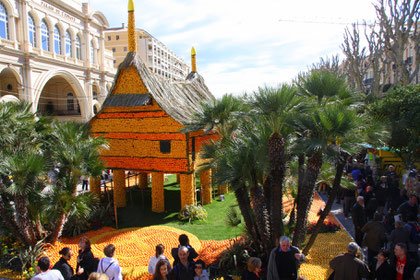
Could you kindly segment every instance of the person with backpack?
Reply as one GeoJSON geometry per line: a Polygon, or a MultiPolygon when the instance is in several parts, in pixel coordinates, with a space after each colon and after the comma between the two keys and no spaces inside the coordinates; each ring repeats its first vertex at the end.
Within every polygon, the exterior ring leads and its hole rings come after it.
{"type": "Polygon", "coordinates": [[[106,257],[101,259],[98,264],[97,273],[103,273],[107,275],[109,279],[110,280],[122,280],[122,271],[117,259],[114,258],[115,252],[115,246],[112,244],[108,244],[104,249],[104,253],[106,257]]]}
{"type": "Polygon", "coordinates": [[[91,245],[89,239],[85,236],[83,236],[79,241],[79,254],[77,258],[77,262],[76,271],[77,279],[82,280],[87,280],[90,274],[96,270],[97,263],[98,263],[93,254],[91,250],[91,245]]]}

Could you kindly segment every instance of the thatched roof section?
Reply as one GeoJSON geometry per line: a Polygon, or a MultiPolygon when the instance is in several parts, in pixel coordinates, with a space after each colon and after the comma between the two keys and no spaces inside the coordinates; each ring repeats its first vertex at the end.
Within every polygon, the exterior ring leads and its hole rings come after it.
{"type": "MultiPolygon", "coordinates": [[[[131,66],[135,67],[149,93],[164,111],[175,120],[184,125],[190,123],[195,112],[201,109],[201,101],[215,99],[205,84],[204,79],[197,73],[192,72],[188,76],[185,82],[172,82],[164,80],[160,78],[149,70],[144,64],[139,56],[132,52],[129,52],[124,60],[120,65],[115,80],[114,84],[110,92],[112,93],[121,70],[127,69],[131,66]]],[[[114,98],[120,98],[123,94],[114,95],[110,93],[103,104],[119,104],[114,98]],[[108,102],[108,99],[114,99],[111,101],[108,102]]],[[[136,96],[144,102],[144,97],[140,94],[133,94],[130,98],[131,102],[139,103],[133,100],[136,96]]]]}
{"type": "Polygon", "coordinates": [[[108,107],[130,107],[139,106],[150,105],[151,103],[151,96],[148,94],[125,94],[121,95],[109,95],[104,102],[102,106],[103,108],[108,107]]]}

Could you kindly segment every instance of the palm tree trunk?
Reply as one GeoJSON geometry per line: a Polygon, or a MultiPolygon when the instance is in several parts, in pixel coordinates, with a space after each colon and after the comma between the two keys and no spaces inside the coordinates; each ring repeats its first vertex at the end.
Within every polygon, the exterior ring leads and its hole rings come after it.
{"type": "Polygon", "coordinates": [[[31,221],[29,220],[27,203],[26,198],[24,195],[16,195],[14,201],[15,201],[15,205],[17,217],[17,221],[20,226],[20,230],[22,234],[27,241],[32,246],[36,244],[36,239],[35,234],[31,226],[31,221]]]}
{"type": "Polygon", "coordinates": [[[255,232],[256,227],[253,221],[252,213],[251,212],[252,210],[250,205],[250,201],[247,190],[246,190],[245,186],[235,186],[235,182],[232,182],[232,186],[234,189],[235,196],[237,200],[239,208],[244,219],[245,225],[248,232],[256,245],[259,245],[260,243],[258,236],[256,230],[255,232]]]}
{"type": "Polygon", "coordinates": [[[305,239],[308,213],[311,206],[315,189],[315,183],[321,168],[322,164],[322,152],[317,152],[312,157],[308,159],[307,166],[304,179],[301,186],[299,195],[299,199],[297,207],[297,221],[294,234],[293,241],[293,246],[301,247],[305,239]]]}
{"type": "Polygon", "coordinates": [[[300,199],[300,195],[302,187],[305,171],[304,165],[305,163],[305,155],[303,154],[299,154],[298,157],[298,174],[297,191],[297,195],[295,199],[294,200],[293,208],[290,216],[289,223],[290,226],[296,223],[296,207],[300,199]]]}
{"type": "Polygon", "coordinates": [[[269,178],[270,176],[271,190],[271,195],[273,203],[270,208],[271,210],[270,215],[271,219],[273,244],[274,245],[276,240],[283,234],[283,185],[285,174],[285,169],[286,157],[284,149],[285,142],[282,136],[278,133],[273,133],[270,137],[268,142],[270,169],[269,178]]]}
{"type": "Polygon", "coordinates": [[[65,212],[63,210],[59,215],[57,221],[53,230],[50,236],[49,241],[53,244],[57,241],[60,236],[66,220],[67,218],[67,216],[65,212]]]}
{"type": "Polygon", "coordinates": [[[339,160],[337,165],[336,168],[336,172],[335,177],[333,182],[332,191],[331,191],[325,208],[322,212],[318,220],[316,225],[313,230],[313,232],[308,242],[303,251],[303,254],[306,255],[309,251],[314,243],[318,234],[325,219],[328,215],[329,214],[340,186],[341,180],[345,165],[345,160],[339,160]]]}
{"type": "Polygon", "coordinates": [[[270,228],[269,223],[269,216],[267,210],[265,206],[264,199],[257,186],[253,186],[250,191],[252,204],[258,232],[265,252],[268,256],[270,252],[271,248],[270,228]]]}
{"type": "Polygon", "coordinates": [[[4,202],[5,204],[4,198],[0,196],[0,215],[2,216],[2,220],[4,221],[8,228],[14,235],[16,237],[26,245],[26,246],[31,245],[29,241],[25,237],[20,229],[16,220],[9,215],[9,213],[6,208],[4,202]]]}
{"type": "Polygon", "coordinates": [[[38,240],[41,240],[42,239],[44,234],[44,230],[40,220],[38,219],[37,218],[36,225],[36,236],[38,240]]]}

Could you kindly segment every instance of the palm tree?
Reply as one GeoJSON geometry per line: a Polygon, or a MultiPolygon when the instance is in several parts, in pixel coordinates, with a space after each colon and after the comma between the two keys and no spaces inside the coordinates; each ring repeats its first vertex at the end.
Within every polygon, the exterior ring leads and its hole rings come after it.
{"type": "Polygon", "coordinates": [[[301,156],[303,153],[307,156],[305,173],[302,172],[303,178],[299,178],[301,183],[298,188],[297,221],[293,240],[293,244],[300,247],[303,242],[305,237],[308,212],[312,203],[315,187],[315,183],[323,163],[325,153],[327,152],[329,143],[335,142],[336,137],[343,137],[350,130],[352,126],[348,116],[350,112],[345,111],[347,107],[352,105],[355,101],[356,95],[352,95],[343,77],[328,70],[323,69],[321,70],[313,70],[309,73],[300,77],[298,85],[301,93],[302,93],[313,99],[312,106],[313,110],[307,114],[300,115],[297,121],[298,131],[300,135],[297,139],[297,154],[301,156]]]}
{"type": "Polygon", "coordinates": [[[262,123],[270,133],[268,141],[268,154],[269,168],[268,175],[264,183],[264,191],[267,207],[271,217],[272,239],[272,245],[283,233],[283,207],[282,203],[283,197],[283,184],[285,176],[286,163],[289,157],[286,151],[286,147],[287,139],[291,136],[294,129],[292,125],[292,120],[305,110],[305,104],[303,96],[299,96],[296,87],[285,84],[277,88],[260,88],[254,95],[254,100],[251,102],[255,121],[262,123]]]}
{"type": "Polygon", "coordinates": [[[45,174],[48,161],[39,151],[42,134],[47,130],[49,122],[47,118],[37,118],[31,111],[31,105],[24,102],[14,103],[0,103],[0,140],[0,210],[3,219],[14,235],[27,245],[34,245],[36,242],[37,233],[34,229],[30,214],[28,210],[28,196],[32,193],[42,190],[45,185],[41,177],[45,174]]]}
{"type": "Polygon", "coordinates": [[[60,235],[63,228],[64,224],[68,217],[77,200],[77,184],[81,176],[99,176],[104,168],[100,156],[100,149],[108,148],[103,138],[98,137],[96,138],[89,135],[88,127],[74,122],[60,122],[56,121],[54,124],[49,149],[52,153],[52,157],[54,160],[54,164],[58,170],[56,187],[62,190],[54,191],[54,197],[56,197],[56,202],[51,208],[55,210],[57,214],[57,220],[50,236],[50,241],[55,242],[60,235]]]}

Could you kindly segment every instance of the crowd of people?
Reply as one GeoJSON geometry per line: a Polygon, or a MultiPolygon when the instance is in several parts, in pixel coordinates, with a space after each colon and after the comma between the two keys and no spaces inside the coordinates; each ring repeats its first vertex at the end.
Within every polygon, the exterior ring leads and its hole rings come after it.
{"type": "Polygon", "coordinates": [[[420,220],[418,200],[420,192],[420,175],[413,169],[407,171],[400,179],[395,170],[393,165],[389,165],[386,171],[376,177],[371,168],[354,163],[348,165],[347,174],[355,183],[357,189],[341,189],[337,203],[343,201],[343,212],[346,217],[351,216],[354,227],[355,239],[356,243],[349,244],[347,253],[336,257],[330,262],[330,266],[335,272],[331,279],[360,279],[364,277],[371,279],[395,279],[399,280],[406,279],[420,279],[420,275],[414,276],[416,268],[419,264],[420,220]],[[368,256],[365,261],[360,260],[355,256],[359,247],[368,256]]]}
{"type": "MultiPolygon", "coordinates": [[[[411,279],[420,280],[419,255],[420,233],[418,197],[420,193],[420,175],[414,170],[409,170],[400,180],[391,164],[384,173],[377,177],[369,166],[365,167],[352,163],[347,166],[347,176],[355,181],[356,189],[341,189],[337,198],[339,202],[343,201],[343,212],[346,217],[351,216],[354,225],[355,241],[349,244],[347,252],[334,258],[330,262],[330,267],[334,270],[329,279],[345,280],[349,279],[385,279],[400,280],[411,279]],[[360,248],[367,256],[366,260],[358,258],[356,254],[360,248]]],[[[50,261],[46,256],[38,260],[37,273],[32,279],[39,280],[122,280],[122,272],[117,259],[114,258],[116,247],[111,243],[104,248],[105,257],[101,259],[95,258],[91,250],[90,241],[85,237],[81,237],[79,244],[79,250],[75,272],[68,262],[73,256],[71,249],[67,247],[60,250],[61,258],[50,270],[50,261]]],[[[171,254],[174,260],[172,264],[164,254],[166,250],[162,244],[157,244],[155,255],[151,257],[148,267],[148,272],[153,275],[153,280],[209,280],[209,272],[206,268],[206,264],[190,244],[187,235],[183,234],[179,236],[179,246],[171,249],[171,254]]],[[[300,264],[305,261],[305,257],[296,247],[292,246],[289,237],[283,236],[279,238],[278,246],[271,251],[266,268],[266,276],[268,280],[291,280],[302,279],[298,274],[300,264]]],[[[242,280],[255,280],[260,279],[260,271],[263,264],[260,258],[250,257],[246,268],[242,274],[242,280]]]]}
{"type": "MultiPolygon", "coordinates": [[[[90,242],[88,238],[82,237],[79,242],[79,250],[77,258],[77,264],[75,272],[69,263],[73,255],[72,250],[68,247],[64,247],[59,253],[61,257],[58,262],[51,267],[50,260],[48,257],[41,257],[38,261],[36,275],[32,277],[32,280],[123,280],[122,271],[117,259],[114,258],[116,247],[112,244],[108,244],[103,250],[105,257],[99,260],[95,258],[91,250],[90,242]]],[[[153,275],[153,280],[209,280],[210,274],[206,267],[206,263],[200,259],[198,254],[189,243],[188,235],[182,234],[179,237],[179,246],[171,249],[171,254],[174,260],[171,266],[169,259],[164,255],[165,249],[161,243],[156,246],[155,255],[151,257],[148,267],[148,272],[153,275]]],[[[273,249],[270,255],[267,268],[267,280],[298,279],[303,279],[298,277],[298,268],[301,263],[305,261],[305,256],[300,252],[298,248],[291,246],[291,241],[287,236],[282,236],[279,240],[279,246],[273,249]]],[[[259,280],[262,263],[261,259],[254,257],[249,257],[246,268],[242,274],[242,280],[259,280]]]]}

